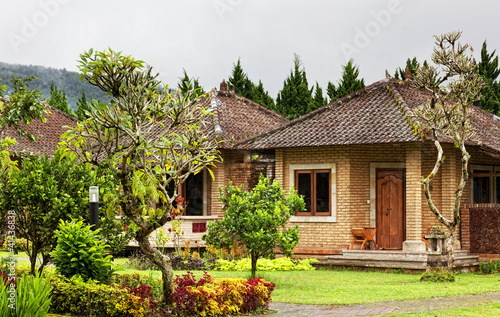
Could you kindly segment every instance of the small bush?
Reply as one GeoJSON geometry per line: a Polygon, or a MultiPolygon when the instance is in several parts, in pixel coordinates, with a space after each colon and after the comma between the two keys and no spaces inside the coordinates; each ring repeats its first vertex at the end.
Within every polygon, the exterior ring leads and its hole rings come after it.
{"type": "Polygon", "coordinates": [[[446,268],[436,268],[432,269],[428,269],[420,278],[420,281],[439,282],[453,282],[455,281],[455,277],[453,273],[446,268]]]}
{"type": "Polygon", "coordinates": [[[105,282],[109,279],[113,272],[112,270],[111,255],[105,255],[105,248],[107,247],[98,235],[99,230],[92,231],[90,226],[84,226],[81,220],[77,222],[72,221],[68,222],[61,221],[59,225],[59,230],[56,231],[57,243],[56,249],[51,254],[53,260],[58,272],[64,276],[69,278],[75,275],[81,275],[85,280],[92,279],[105,282]]]}
{"type": "MultiPolygon", "coordinates": [[[[205,270],[206,268],[204,261],[199,258],[196,258],[192,255],[175,255],[174,253],[170,253],[167,255],[171,260],[172,268],[175,270],[205,270]]],[[[139,252],[129,257],[129,265],[134,268],[140,270],[159,270],[159,268],[146,257],[142,252],[139,252]]]]}
{"type": "MultiPolygon", "coordinates": [[[[311,264],[313,262],[317,262],[317,259],[304,259],[299,261],[295,261],[289,258],[283,257],[284,258],[272,259],[260,259],[257,265],[257,271],[279,271],[302,270],[316,270],[311,264]]],[[[248,258],[237,261],[230,261],[219,259],[214,266],[214,270],[223,271],[251,271],[251,260],[248,258]]]]}
{"type": "Polygon", "coordinates": [[[196,282],[193,273],[189,272],[181,277],[177,276],[175,280],[176,287],[170,298],[172,302],[172,312],[177,315],[182,316],[217,316],[222,315],[246,313],[261,309],[267,308],[271,298],[271,294],[275,287],[274,283],[267,282],[260,278],[256,278],[247,280],[243,279],[219,279],[215,280],[205,272],[204,277],[196,282]]]}
{"type": "Polygon", "coordinates": [[[0,315],[3,317],[42,317],[46,315],[50,307],[51,301],[51,292],[52,288],[48,279],[38,277],[34,277],[26,274],[17,280],[17,284],[5,279],[5,274],[4,278],[0,279],[0,315]]]}
{"type": "Polygon", "coordinates": [[[495,260],[495,262],[492,258],[491,260],[487,262],[481,261],[479,263],[480,272],[484,274],[490,274],[498,272],[498,271],[500,267],[500,260],[495,260]]]}
{"type": "Polygon", "coordinates": [[[51,313],[59,313],[75,315],[111,317],[142,317],[148,312],[150,305],[149,300],[136,295],[128,290],[127,288],[123,288],[117,284],[108,285],[99,283],[98,281],[90,280],[86,282],[79,276],[75,276],[70,279],[63,277],[56,277],[51,280],[53,288],[52,294],[53,298],[51,309],[51,313]]]}
{"type": "Polygon", "coordinates": [[[150,287],[150,294],[149,299],[155,302],[160,302],[162,294],[162,282],[161,278],[156,277],[151,274],[147,274],[136,272],[131,273],[125,273],[113,276],[113,281],[114,283],[129,289],[137,289],[144,285],[150,287]]]}

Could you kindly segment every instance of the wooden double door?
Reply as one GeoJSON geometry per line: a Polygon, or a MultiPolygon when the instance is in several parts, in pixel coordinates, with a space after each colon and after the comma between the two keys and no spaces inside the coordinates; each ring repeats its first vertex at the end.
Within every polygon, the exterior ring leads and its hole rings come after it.
{"type": "Polygon", "coordinates": [[[377,169],[376,186],[376,193],[377,197],[376,204],[376,210],[377,244],[380,249],[402,249],[402,245],[405,238],[405,188],[405,169],[377,169]]]}

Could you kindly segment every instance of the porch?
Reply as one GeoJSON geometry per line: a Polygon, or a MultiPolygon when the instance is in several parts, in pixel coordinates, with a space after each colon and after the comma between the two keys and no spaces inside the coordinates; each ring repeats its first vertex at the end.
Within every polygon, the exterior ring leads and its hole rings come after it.
{"type": "MultiPolygon", "coordinates": [[[[446,255],[440,255],[430,254],[427,252],[417,252],[394,250],[395,251],[383,250],[341,250],[340,254],[331,255],[323,257],[313,265],[317,267],[347,267],[364,268],[387,269],[401,269],[411,271],[424,271],[429,267],[438,266],[436,265],[446,266],[446,255]]],[[[464,272],[471,271],[478,271],[479,256],[475,255],[470,255],[468,250],[455,250],[455,270],[464,272]]]]}

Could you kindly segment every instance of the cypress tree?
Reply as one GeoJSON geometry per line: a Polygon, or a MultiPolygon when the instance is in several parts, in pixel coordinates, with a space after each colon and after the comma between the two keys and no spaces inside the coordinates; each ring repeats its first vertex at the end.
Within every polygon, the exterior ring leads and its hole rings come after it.
{"type": "Polygon", "coordinates": [[[500,70],[498,66],[498,56],[495,56],[496,50],[491,53],[488,53],[487,48],[487,43],[485,40],[482,45],[481,56],[481,60],[478,64],[478,72],[484,79],[487,85],[487,86],[481,90],[482,96],[480,100],[476,101],[475,105],[487,111],[500,116],[500,84],[496,80],[500,74],[500,70]]]}
{"type": "Polygon", "coordinates": [[[242,68],[240,59],[238,59],[237,63],[233,65],[232,74],[228,80],[228,85],[230,89],[234,88],[236,94],[240,95],[251,100],[255,101],[252,94],[255,86],[252,81],[248,77],[248,75],[244,72],[242,68]]]}
{"type": "Polygon", "coordinates": [[[187,71],[183,68],[183,73],[184,77],[183,78],[179,78],[180,80],[178,83],[178,88],[181,92],[185,96],[188,92],[192,92],[191,93],[190,99],[193,99],[202,95],[206,93],[205,92],[204,90],[200,85],[198,79],[199,78],[189,78],[187,71]]]}
{"type": "Polygon", "coordinates": [[[82,95],[78,98],[77,103],[77,109],[75,113],[77,120],[78,118],[81,122],[82,121],[88,118],[87,112],[91,111],[88,103],[83,88],[81,89],[82,95]]]}
{"type": "Polygon", "coordinates": [[[405,73],[407,68],[410,72],[412,76],[416,74],[419,67],[419,64],[415,56],[413,59],[408,58],[406,62],[405,68],[403,69],[399,67],[396,70],[394,76],[395,79],[399,79],[404,80],[405,78],[405,73]]]}
{"type": "Polygon", "coordinates": [[[359,73],[359,67],[355,65],[353,60],[351,58],[347,64],[342,67],[343,71],[341,80],[338,82],[337,87],[331,82],[328,83],[327,93],[330,99],[330,103],[349,94],[361,89],[365,87],[364,79],[358,79],[359,73]]]}
{"type": "Polygon", "coordinates": [[[269,109],[274,111],[275,109],[275,104],[273,98],[269,95],[268,91],[265,90],[261,81],[260,79],[258,86],[254,86],[252,94],[253,99],[252,100],[257,103],[269,109]]]}
{"type": "Polygon", "coordinates": [[[323,91],[321,87],[319,86],[318,82],[316,82],[315,89],[315,94],[313,99],[314,103],[314,110],[323,106],[327,103],[327,99],[323,97],[323,91]]]}
{"type": "Polygon", "coordinates": [[[294,53],[294,67],[289,76],[285,79],[282,90],[279,91],[276,101],[276,111],[283,116],[289,119],[294,119],[309,112],[314,108],[314,104],[312,96],[312,89],[314,88],[309,89],[305,70],[298,55],[294,53]]]}
{"type": "Polygon", "coordinates": [[[50,97],[47,101],[48,104],[68,114],[68,115],[75,116],[73,112],[69,106],[67,100],[66,95],[63,89],[58,89],[56,85],[52,82],[50,88],[50,97]]]}

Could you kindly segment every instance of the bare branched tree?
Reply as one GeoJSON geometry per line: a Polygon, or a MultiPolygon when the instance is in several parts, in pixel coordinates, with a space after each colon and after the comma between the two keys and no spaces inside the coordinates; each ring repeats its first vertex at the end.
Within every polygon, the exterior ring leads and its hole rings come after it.
{"type": "Polygon", "coordinates": [[[424,104],[413,111],[413,124],[416,131],[421,134],[432,138],[438,153],[436,162],[430,174],[422,180],[424,190],[428,206],[435,216],[448,230],[446,245],[448,269],[452,270],[455,259],[453,249],[456,236],[456,230],[460,224],[460,202],[464,188],[468,179],[468,165],[470,157],[465,145],[467,140],[473,140],[473,128],[471,124],[472,103],[480,98],[480,92],[484,85],[482,77],[477,73],[476,65],[472,56],[473,49],[467,44],[463,45],[458,41],[462,33],[457,31],[435,37],[435,47],[432,56],[432,60],[437,66],[426,66],[420,67],[416,76],[414,76],[413,83],[416,87],[424,88],[432,93],[432,97],[424,104]],[[434,203],[431,196],[430,184],[438,172],[445,159],[441,142],[452,142],[461,154],[461,175],[456,187],[452,215],[452,219],[447,219],[434,203]]]}
{"type": "Polygon", "coordinates": [[[120,197],[116,200],[123,214],[137,226],[135,237],[143,253],[162,270],[164,302],[168,303],[169,296],[173,290],[173,272],[170,260],[150,244],[149,237],[152,232],[170,221],[173,204],[177,196],[177,190],[188,177],[201,171],[205,168],[209,170],[220,157],[216,148],[216,143],[210,136],[204,124],[210,120],[210,111],[202,106],[199,99],[192,102],[189,93],[172,92],[160,84],[150,67],[145,67],[143,62],[110,49],[102,52],[89,51],[82,54],[79,67],[85,80],[107,92],[112,98],[111,103],[93,108],[88,119],[69,131],[64,136],[65,153],[78,156],[80,160],[96,166],[107,168],[116,176],[120,184],[120,197]]]}

